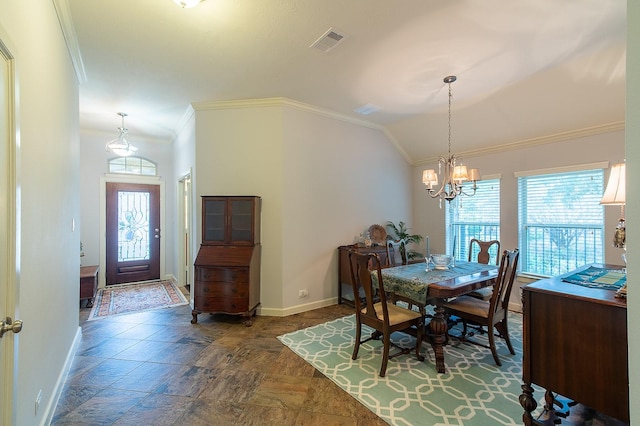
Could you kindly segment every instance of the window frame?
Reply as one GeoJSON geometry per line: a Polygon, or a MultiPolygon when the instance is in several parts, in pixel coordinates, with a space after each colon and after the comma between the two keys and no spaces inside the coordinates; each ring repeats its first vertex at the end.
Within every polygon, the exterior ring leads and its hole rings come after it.
{"type": "Polygon", "coordinates": [[[130,156],[128,157],[115,157],[108,160],[108,173],[147,176],[157,176],[157,163],[143,157],[135,156],[130,156]],[[142,173],[145,170],[154,172],[152,173],[142,173]]]}
{"type": "MultiPolygon", "coordinates": [[[[445,244],[447,253],[453,253],[456,260],[468,261],[468,249],[470,239],[475,238],[481,240],[500,240],[500,220],[501,198],[501,180],[502,176],[500,174],[487,176],[477,182],[477,190],[475,195],[471,197],[459,196],[445,205],[445,244]],[[497,193],[491,193],[491,201],[498,202],[484,211],[489,214],[491,209],[497,212],[497,219],[488,221],[465,221],[455,217],[460,208],[464,208],[465,204],[472,203],[476,204],[477,200],[481,199],[484,191],[489,185],[496,186],[497,193]],[[476,228],[481,227],[484,231],[466,231],[463,238],[460,227],[465,227],[476,228]],[[483,228],[491,228],[487,232],[483,228]]],[[[501,256],[497,252],[496,256],[501,256]]]]}
{"type": "MultiPolygon", "coordinates": [[[[603,263],[605,254],[604,235],[605,218],[604,206],[598,204],[605,186],[605,169],[609,166],[608,162],[585,164],[513,173],[517,180],[518,224],[518,246],[520,250],[520,258],[519,267],[521,275],[538,278],[561,275],[588,263],[603,263]],[[544,214],[548,217],[556,217],[560,212],[563,218],[574,218],[565,222],[541,223],[529,218],[534,213],[529,210],[531,191],[543,193],[549,188],[542,184],[564,180],[561,194],[567,194],[566,179],[573,176],[579,179],[595,178],[600,179],[594,184],[584,183],[583,196],[588,205],[580,207],[566,208],[566,212],[562,211],[556,212],[547,209],[554,204],[553,198],[545,198],[544,204],[547,210],[537,214],[544,214]],[[565,240],[567,251],[558,250],[557,242],[565,240]],[[532,238],[543,241],[536,243],[536,254],[532,253],[532,238]],[[581,241],[584,247],[581,254],[577,241],[581,241]],[[587,223],[587,219],[599,219],[597,223],[587,223]],[[582,218],[582,223],[574,221],[576,217],[582,218]],[[572,216],[572,210],[581,214],[572,216]],[[557,255],[548,255],[555,250],[557,255]],[[589,213],[583,213],[587,207],[589,213]],[[537,179],[539,186],[535,186],[537,179]],[[576,241],[574,246],[572,240],[576,241]]],[[[543,203],[537,203],[538,208],[543,203]]]]}

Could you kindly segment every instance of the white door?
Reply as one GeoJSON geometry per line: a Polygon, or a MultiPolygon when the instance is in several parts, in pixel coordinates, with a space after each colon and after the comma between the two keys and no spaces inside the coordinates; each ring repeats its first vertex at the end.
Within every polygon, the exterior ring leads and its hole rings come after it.
{"type": "MultiPolygon", "coordinates": [[[[15,112],[14,108],[15,82],[12,57],[5,44],[0,37],[0,321],[4,321],[3,325],[12,322],[16,325],[16,320],[14,315],[17,310],[16,284],[15,280],[17,268],[16,257],[17,237],[16,226],[16,188],[15,141],[14,137],[16,133],[14,128],[15,112]]],[[[16,368],[14,356],[18,349],[18,340],[13,332],[9,331],[0,338],[0,424],[5,425],[13,424],[12,418],[15,401],[17,379],[14,375],[16,368]]]]}

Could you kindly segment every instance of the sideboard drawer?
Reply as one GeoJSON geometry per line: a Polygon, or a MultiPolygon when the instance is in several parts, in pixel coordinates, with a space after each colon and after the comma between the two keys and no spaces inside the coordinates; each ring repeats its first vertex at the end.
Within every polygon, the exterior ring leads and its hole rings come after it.
{"type": "Polygon", "coordinates": [[[247,311],[250,307],[248,305],[248,299],[243,297],[229,297],[225,298],[213,297],[199,297],[195,306],[195,308],[204,312],[215,312],[235,314],[247,311]]]}
{"type": "Polygon", "coordinates": [[[249,286],[247,282],[219,282],[215,283],[211,282],[196,282],[194,292],[197,297],[218,297],[222,298],[227,297],[238,297],[248,299],[249,295],[249,286]]]}
{"type": "Polygon", "coordinates": [[[245,268],[222,268],[209,267],[205,268],[197,268],[196,280],[206,282],[227,282],[231,283],[236,282],[248,282],[249,276],[249,271],[245,268]]]}

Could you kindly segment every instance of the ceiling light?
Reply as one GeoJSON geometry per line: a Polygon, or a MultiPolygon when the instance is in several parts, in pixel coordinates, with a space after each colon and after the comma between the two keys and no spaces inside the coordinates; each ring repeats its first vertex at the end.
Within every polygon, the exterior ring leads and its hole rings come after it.
{"type": "Polygon", "coordinates": [[[191,8],[196,6],[204,0],[173,0],[174,2],[175,3],[183,8],[191,8]]]}
{"type": "Polygon", "coordinates": [[[119,156],[123,157],[127,157],[133,155],[137,150],[137,148],[129,143],[126,138],[127,130],[124,126],[124,118],[128,114],[121,112],[116,113],[122,118],[122,125],[118,128],[119,134],[117,138],[110,141],[106,144],[105,149],[106,151],[111,152],[119,156]]]}
{"type": "Polygon", "coordinates": [[[456,196],[460,195],[473,196],[476,192],[476,183],[480,178],[479,169],[470,169],[468,172],[466,166],[461,164],[457,165],[457,160],[456,156],[451,154],[451,101],[452,97],[451,84],[456,81],[457,76],[446,76],[443,81],[448,84],[448,158],[440,157],[438,163],[438,172],[432,169],[423,171],[423,182],[429,195],[433,198],[440,198],[440,202],[444,199],[451,202],[456,196]],[[466,193],[463,187],[464,181],[471,181],[473,184],[471,193],[466,193]],[[440,175],[442,183],[439,189],[433,187],[437,187],[440,175]]]}

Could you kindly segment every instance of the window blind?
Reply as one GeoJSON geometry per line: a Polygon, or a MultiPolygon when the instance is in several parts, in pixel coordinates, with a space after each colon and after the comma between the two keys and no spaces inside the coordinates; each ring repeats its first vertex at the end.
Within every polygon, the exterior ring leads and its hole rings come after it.
{"type": "Polygon", "coordinates": [[[461,196],[457,197],[446,205],[446,246],[448,254],[454,253],[456,260],[468,260],[468,242],[473,238],[486,241],[500,238],[500,179],[478,180],[476,193],[473,197],[461,196]]]}
{"type": "Polygon", "coordinates": [[[520,267],[522,272],[545,276],[562,274],[588,263],[603,262],[603,245],[604,215],[603,208],[599,203],[603,191],[604,173],[602,169],[518,177],[519,246],[521,251],[520,267]]]}

